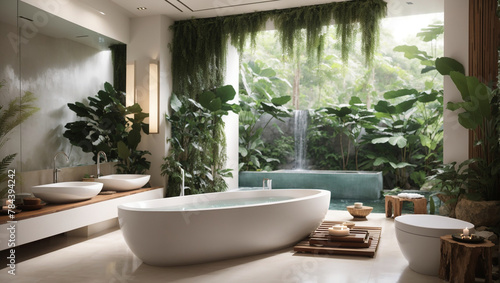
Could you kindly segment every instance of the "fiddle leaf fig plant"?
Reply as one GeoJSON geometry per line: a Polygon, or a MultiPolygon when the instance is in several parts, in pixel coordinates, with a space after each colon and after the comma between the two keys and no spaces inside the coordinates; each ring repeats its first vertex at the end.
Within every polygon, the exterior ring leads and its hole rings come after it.
{"type": "Polygon", "coordinates": [[[131,106],[125,107],[125,94],[121,92],[116,91],[110,83],[106,82],[104,85],[104,90],[100,90],[95,97],[88,97],[88,105],[80,102],[68,103],[68,107],[79,117],[84,118],[83,120],[67,123],[65,126],[66,130],[63,135],[69,140],[71,144],[80,147],[83,152],[94,153],[93,159],[97,162],[97,153],[102,150],[106,153],[108,160],[118,160],[117,169],[117,173],[129,173],[142,174],[150,168],[150,163],[144,156],[151,153],[148,151],[136,149],[141,141],[141,132],[149,134],[149,125],[143,122],[150,115],[143,113],[141,108],[137,103],[131,106]]]}

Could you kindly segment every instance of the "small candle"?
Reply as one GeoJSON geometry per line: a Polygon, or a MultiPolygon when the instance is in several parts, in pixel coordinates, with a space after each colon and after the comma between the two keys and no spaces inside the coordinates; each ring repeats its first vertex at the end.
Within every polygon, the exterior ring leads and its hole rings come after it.
{"type": "Polygon", "coordinates": [[[14,203],[14,200],[9,199],[7,200],[6,201],[6,206],[10,209],[15,209],[16,207],[14,203]]]}
{"type": "Polygon", "coordinates": [[[463,229],[463,235],[464,237],[468,237],[469,235],[469,229],[466,227],[467,228],[463,229]]]}
{"type": "Polygon", "coordinates": [[[362,208],[363,204],[364,203],[359,202],[355,202],[354,204],[354,208],[362,208]]]}
{"type": "Polygon", "coordinates": [[[349,235],[350,229],[347,227],[343,225],[335,225],[328,229],[329,234],[335,236],[345,236],[349,235]]]}

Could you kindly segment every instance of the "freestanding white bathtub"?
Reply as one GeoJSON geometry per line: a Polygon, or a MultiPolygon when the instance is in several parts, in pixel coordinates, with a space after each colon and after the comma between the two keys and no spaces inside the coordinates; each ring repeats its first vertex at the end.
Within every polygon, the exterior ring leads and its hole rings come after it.
{"type": "Polygon", "coordinates": [[[325,190],[305,189],[281,189],[279,190],[242,191],[203,194],[144,201],[124,204],[118,206],[119,223],[126,242],[134,254],[147,264],[161,266],[187,265],[268,252],[293,245],[305,237],[319,226],[328,210],[330,199],[330,192],[325,190]]]}

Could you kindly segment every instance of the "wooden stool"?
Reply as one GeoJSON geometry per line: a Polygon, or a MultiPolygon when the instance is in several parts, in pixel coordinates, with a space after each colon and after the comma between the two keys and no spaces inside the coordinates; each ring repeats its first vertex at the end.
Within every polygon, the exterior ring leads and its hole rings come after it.
{"type": "Polygon", "coordinates": [[[494,245],[491,241],[487,240],[481,243],[464,243],[455,241],[450,235],[440,236],[441,248],[441,254],[439,272],[439,278],[455,283],[460,283],[475,282],[475,278],[477,274],[485,277],[485,282],[492,282],[492,266],[491,249],[494,245]]]}
{"type": "Polygon", "coordinates": [[[427,214],[427,198],[402,198],[397,196],[391,195],[385,195],[385,209],[386,217],[392,217],[393,212],[392,211],[394,208],[394,217],[400,216],[402,211],[402,205],[405,201],[414,203],[414,214],[427,214]]]}

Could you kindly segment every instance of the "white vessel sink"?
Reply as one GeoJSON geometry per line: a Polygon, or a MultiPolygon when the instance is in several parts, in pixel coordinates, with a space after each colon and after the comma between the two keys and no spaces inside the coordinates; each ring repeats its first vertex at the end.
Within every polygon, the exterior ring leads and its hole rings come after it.
{"type": "Polygon", "coordinates": [[[33,186],[32,189],[33,194],[44,201],[50,203],[67,203],[81,201],[89,199],[97,195],[102,189],[104,184],[97,182],[61,182],[59,183],[55,183],[43,185],[33,186]]]}
{"type": "Polygon", "coordinates": [[[114,174],[110,175],[102,176],[94,181],[103,183],[103,190],[126,191],[140,188],[144,186],[150,180],[150,175],[132,174],[114,174]]]}

